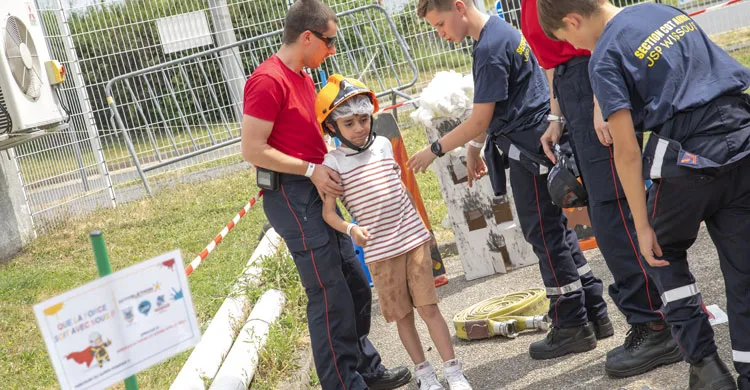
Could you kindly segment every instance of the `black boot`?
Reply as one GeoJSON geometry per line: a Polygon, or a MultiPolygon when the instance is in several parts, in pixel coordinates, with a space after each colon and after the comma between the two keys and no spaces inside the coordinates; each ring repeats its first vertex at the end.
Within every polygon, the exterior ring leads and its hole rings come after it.
{"type": "Polygon", "coordinates": [[[672,336],[670,327],[662,323],[650,323],[646,324],[633,324],[627,334],[626,339],[623,345],[614,349],[608,353],[605,363],[605,370],[608,375],[619,378],[628,377],[642,374],[660,366],[680,362],[683,358],[679,346],[672,336]]]}
{"type": "Polygon", "coordinates": [[[586,352],[595,348],[597,344],[595,336],[591,326],[585,324],[571,328],[560,328],[554,327],[550,330],[545,339],[532,343],[529,348],[529,353],[531,358],[539,360],[555,358],[572,353],[586,352]]]}
{"type": "Polygon", "coordinates": [[[714,354],[704,357],[700,362],[690,365],[689,390],[736,390],[737,388],[735,381],[728,368],[719,357],[717,352],[712,353],[714,354]]]}
{"type": "Polygon", "coordinates": [[[613,325],[610,320],[608,316],[604,316],[604,317],[588,322],[594,332],[597,340],[605,339],[614,335],[614,330],[613,325]]]}
{"type": "Polygon", "coordinates": [[[410,382],[412,377],[411,372],[407,367],[400,366],[395,368],[385,370],[381,376],[367,383],[368,388],[371,390],[388,390],[397,388],[405,385],[410,382]]]}

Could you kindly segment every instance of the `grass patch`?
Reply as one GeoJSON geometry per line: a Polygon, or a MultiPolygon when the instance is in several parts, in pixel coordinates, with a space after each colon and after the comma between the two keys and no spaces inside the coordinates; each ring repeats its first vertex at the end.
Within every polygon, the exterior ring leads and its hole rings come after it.
{"type": "Polygon", "coordinates": [[[286,295],[286,304],[279,319],[270,328],[266,344],[259,357],[259,366],[252,383],[252,389],[270,390],[275,389],[278,383],[296,369],[296,362],[289,357],[295,356],[295,351],[309,344],[307,336],[306,307],[307,299],[293,261],[287,251],[282,251],[279,255],[267,258],[262,261],[262,272],[259,285],[253,286],[249,293],[252,302],[256,302],[265,291],[272,288],[284,291],[286,295]]]}
{"type": "MultiPolygon", "coordinates": [[[[93,229],[102,229],[114,271],[179,247],[185,260],[189,263],[257,191],[251,173],[246,171],[196,184],[180,185],[160,193],[153,199],[129,203],[112,210],[97,211],[84,218],[69,220],[61,228],[51,231],[30,243],[14,260],[0,267],[0,374],[5,379],[3,388],[36,389],[56,388],[58,384],[32,310],[33,304],[98,278],[88,235],[93,229]]],[[[216,249],[201,267],[190,276],[189,280],[199,324],[203,330],[218,309],[257,245],[257,237],[265,219],[261,207],[254,207],[216,249]]],[[[142,389],[167,389],[190,353],[185,352],[137,375],[142,389]]]]}
{"type": "Polygon", "coordinates": [[[730,53],[735,59],[742,64],[747,67],[750,67],[750,48],[740,50],[730,53]]]}

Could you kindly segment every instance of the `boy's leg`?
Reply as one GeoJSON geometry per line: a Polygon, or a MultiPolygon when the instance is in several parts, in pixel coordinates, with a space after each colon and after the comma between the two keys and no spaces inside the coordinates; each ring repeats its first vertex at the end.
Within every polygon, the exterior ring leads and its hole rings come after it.
{"type": "Polygon", "coordinates": [[[425,359],[420,339],[415,326],[414,319],[413,305],[408,292],[407,280],[406,255],[400,256],[377,262],[368,265],[373,279],[374,286],[377,290],[381,312],[387,323],[396,322],[398,333],[403,345],[414,364],[422,363],[425,359]]]}
{"type": "Polygon", "coordinates": [[[577,267],[572,257],[570,245],[565,236],[569,234],[566,220],[561,209],[552,203],[547,190],[546,176],[534,175],[513,159],[509,160],[511,189],[514,196],[516,209],[526,241],[530,243],[539,260],[540,269],[550,302],[549,315],[555,327],[562,328],[570,328],[585,325],[588,320],[584,303],[584,294],[577,267]]]}
{"type": "MultiPolygon", "coordinates": [[[[450,389],[471,389],[471,386],[463,373],[462,365],[456,357],[448,326],[438,307],[438,299],[432,276],[432,263],[429,243],[426,243],[406,254],[407,277],[409,289],[414,305],[428,328],[431,338],[437,349],[443,362],[444,373],[450,389]]],[[[423,387],[433,388],[439,386],[431,368],[423,369],[418,366],[416,370],[417,374],[417,382],[423,387]],[[424,375],[419,372],[424,370],[424,375]]]]}
{"type": "Polygon", "coordinates": [[[455,358],[454,351],[447,325],[437,306],[438,298],[432,275],[432,263],[429,244],[424,244],[405,254],[406,277],[410,297],[420,316],[427,326],[431,337],[443,361],[455,358]]]}
{"type": "Polygon", "coordinates": [[[729,181],[734,184],[734,201],[723,208],[706,220],[707,228],[716,246],[719,255],[721,269],[723,273],[725,282],[730,333],[734,366],[739,374],[737,383],[740,390],[750,390],[750,324],[750,300],[748,300],[747,289],[750,284],[750,262],[747,257],[750,252],[750,178],[747,173],[750,168],[750,158],[744,165],[731,173],[729,181]]]}
{"type": "Polygon", "coordinates": [[[269,222],[285,241],[292,255],[308,298],[307,317],[316,369],[322,386],[327,389],[366,389],[367,385],[361,375],[357,372],[359,353],[353,297],[342,269],[342,260],[335,231],[322,220],[322,202],[312,202],[317,191],[310,181],[284,181],[279,191],[265,191],[263,206],[269,222]]]}
{"type": "MultiPolygon", "coordinates": [[[[607,311],[607,305],[603,298],[603,282],[599,278],[595,276],[586,259],[579,245],[577,235],[573,229],[567,228],[566,241],[569,248],[571,248],[571,254],[575,264],[582,283],[584,294],[584,303],[587,313],[587,319],[593,323],[606,322],[609,326],[610,330],[598,338],[608,337],[613,334],[613,330],[609,321],[607,311]]],[[[567,224],[567,217],[563,214],[563,223],[567,224]]]]}
{"type": "Polygon", "coordinates": [[[550,359],[571,353],[584,352],[597,347],[594,331],[588,326],[586,309],[584,305],[584,293],[578,270],[572,256],[566,220],[561,209],[553,204],[546,187],[546,175],[534,175],[513,159],[510,159],[510,181],[515,201],[516,209],[524,236],[531,245],[539,260],[541,274],[550,302],[549,315],[553,322],[553,327],[545,338],[530,345],[529,354],[534,359],[550,359]]]}
{"type": "Polygon", "coordinates": [[[414,311],[412,311],[404,317],[396,321],[397,329],[401,342],[415,366],[422,363],[426,360],[423,347],[417,330],[415,324],[415,320],[414,311]]]}
{"type": "Polygon", "coordinates": [[[609,286],[609,293],[616,305],[625,316],[629,324],[643,324],[664,319],[659,311],[661,301],[654,284],[647,275],[648,265],[641,257],[638,247],[636,233],[630,212],[614,168],[613,157],[609,148],[600,143],[596,134],[593,122],[594,98],[588,75],[588,57],[579,57],[565,64],[559,65],[555,72],[554,89],[572,139],[576,157],[589,198],[589,213],[598,246],[614,278],[614,283],[609,286]]]}
{"type": "Polygon", "coordinates": [[[722,190],[716,187],[714,181],[706,176],[691,175],[674,179],[655,181],[649,190],[648,208],[654,230],[665,260],[669,261],[671,265],[664,267],[653,267],[651,273],[661,294],[664,314],[683,352],[686,361],[692,364],[700,362],[703,358],[716,352],[713,330],[702,307],[703,303],[702,298],[695,284],[695,280],[689,269],[687,259],[687,250],[695,242],[701,221],[712,214],[716,208],[716,199],[722,190]]]}

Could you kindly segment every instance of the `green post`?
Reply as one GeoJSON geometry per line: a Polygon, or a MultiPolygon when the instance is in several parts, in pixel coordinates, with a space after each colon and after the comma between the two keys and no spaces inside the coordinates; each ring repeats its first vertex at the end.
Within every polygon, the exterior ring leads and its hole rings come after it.
{"type": "MultiPolygon", "coordinates": [[[[90,237],[94,253],[99,276],[103,277],[111,273],[111,268],[106,248],[101,231],[95,230],[90,233],[90,237]]],[[[136,377],[134,375],[125,379],[124,383],[126,390],[137,390],[139,389],[136,377]]]]}

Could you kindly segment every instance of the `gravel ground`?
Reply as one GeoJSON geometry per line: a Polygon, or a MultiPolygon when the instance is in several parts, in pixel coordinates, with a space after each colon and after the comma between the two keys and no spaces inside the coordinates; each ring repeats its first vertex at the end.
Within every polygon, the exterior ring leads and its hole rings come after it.
{"type": "MultiPolygon", "coordinates": [[[[534,361],[528,355],[529,344],[543,337],[543,333],[525,333],[514,339],[497,338],[469,342],[456,339],[452,323],[453,315],[467,306],[489,297],[527,288],[542,286],[538,268],[533,266],[513,271],[504,275],[497,275],[469,281],[464,278],[459,257],[444,259],[450,282],[437,290],[441,298],[440,308],[451,329],[458,358],[463,362],[465,372],[475,389],[626,389],[631,390],[654,389],[686,389],[688,377],[688,364],[681,363],[659,368],[639,377],[620,379],[609,378],[604,371],[604,363],[606,352],[622,343],[629,328],[610,298],[606,296],[616,333],[614,337],[599,341],[597,348],[586,353],[576,354],[545,361],[534,361]]],[[[689,254],[693,273],[707,305],[716,304],[726,311],[726,304],[723,279],[719,268],[718,257],[706,231],[702,227],[698,239],[689,254]]],[[[371,339],[380,352],[387,367],[402,365],[413,366],[400,343],[395,324],[387,324],[379,312],[379,307],[375,298],[373,308],[371,339]]],[[[722,359],[731,367],[731,350],[727,323],[715,326],[716,339],[722,359]]],[[[613,281],[599,250],[591,250],[585,253],[595,274],[604,280],[605,286],[613,281]]],[[[428,358],[436,367],[441,366],[439,355],[433,347],[426,328],[420,319],[416,321],[428,358]]],[[[413,381],[408,388],[417,389],[413,381]]]]}

